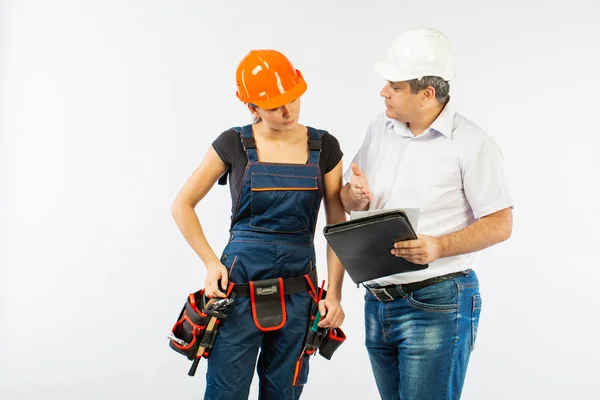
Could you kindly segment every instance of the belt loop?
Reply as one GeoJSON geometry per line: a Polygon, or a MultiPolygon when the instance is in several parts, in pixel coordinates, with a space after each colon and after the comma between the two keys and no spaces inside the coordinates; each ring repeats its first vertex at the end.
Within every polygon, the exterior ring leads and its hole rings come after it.
{"type": "Polygon", "coordinates": [[[402,285],[396,285],[396,289],[401,298],[407,298],[410,293],[411,292],[407,292],[402,285]]]}

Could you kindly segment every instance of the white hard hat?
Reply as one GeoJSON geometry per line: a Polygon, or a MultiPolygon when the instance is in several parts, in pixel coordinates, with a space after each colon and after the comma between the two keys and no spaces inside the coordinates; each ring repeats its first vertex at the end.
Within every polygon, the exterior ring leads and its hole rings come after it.
{"type": "Polygon", "coordinates": [[[453,49],[451,41],[439,31],[431,29],[416,29],[404,33],[395,40],[389,50],[386,61],[377,63],[374,67],[377,73],[387,80],[393,82],[406,81],[414,79],[420,79],[425,76],[437,76],[449,82],[455,75],[453,49]]]}

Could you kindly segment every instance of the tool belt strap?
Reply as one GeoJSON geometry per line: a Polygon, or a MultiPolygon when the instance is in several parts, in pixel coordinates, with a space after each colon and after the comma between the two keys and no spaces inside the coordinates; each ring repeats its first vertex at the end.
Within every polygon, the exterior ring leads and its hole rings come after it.
{"type": "MultiPolygon", "coordinates": [[[[315,285],[317,281],[317,272],[316,268],[305,275],[300,277],[283,279],[284,289],[284,295],[289,295],[306,292],[315,292],[315,285]]],[[[232,291],[239,297],[250,297],[251,287],[250,289],[250,284],[235,284],[232,291]]],[[[260,285],[261,281],[255,281],[254,285],[260,285]]]]}

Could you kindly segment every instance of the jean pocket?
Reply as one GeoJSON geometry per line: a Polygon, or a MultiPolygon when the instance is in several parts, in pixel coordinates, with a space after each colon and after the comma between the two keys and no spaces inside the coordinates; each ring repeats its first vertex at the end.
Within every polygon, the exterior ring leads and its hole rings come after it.
{"type": "Polygon", "coordinates": [[[456,283],[452,280],[447,281],[431,285],[413,292],[408,297],[408,302],[414,307],[426,311],[449,312],[455,311],[458,307],[458,289],[456,283]]]}
{"type": "Polygon", "coordinates": [[[482,303],[481,297],[479,293],[472,296],[472,304],[471,327],[471,351],[473,351],[475,346],[477,335],[479,321],[482,303]]]}

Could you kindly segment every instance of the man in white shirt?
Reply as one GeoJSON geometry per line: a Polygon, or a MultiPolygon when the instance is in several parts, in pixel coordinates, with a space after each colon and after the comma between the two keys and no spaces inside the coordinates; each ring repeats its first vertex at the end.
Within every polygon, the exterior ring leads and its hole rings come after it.
{"type": "Polygon", "coordinates": [[[456,111],[449,95],[449,81],[455,76],[452,43],[438,30],[420,29],[405,32],[391,45],[386,62],[376,64],[375,69],[387,82],[380,94],[385,99],[386,111],[372,120],[363,144],[345,175],[346,184],[340,193],[346,211],[409,208],[420,208],[417,232],[418,239],[390,244],[391,253],[415,263],[429,265],[427,269],[383,277],[363,284],[367,288],[365,308],[366,344],[378,389],[382,399],[422,400],[460,399],[470,354],[474,347],[481,307],[478,278],[472,269],[474,252],[508,239],[512,229],[512,202],[504,173],[502,153],[492,138],[456,111]]]}

